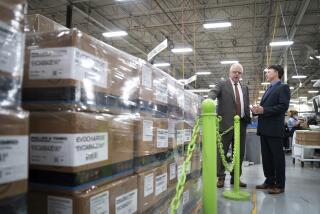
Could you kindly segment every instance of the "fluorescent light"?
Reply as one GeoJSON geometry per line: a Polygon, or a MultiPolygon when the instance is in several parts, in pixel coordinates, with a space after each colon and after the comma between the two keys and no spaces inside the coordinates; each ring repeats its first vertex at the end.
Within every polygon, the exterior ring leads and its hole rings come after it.
{"type": "Polygon", "coordinates": [[[318,58],[316,59],[320,59],[320,55],[314,57],[318,58]]]}
{"type": "Polygon", "coordinates": [[[313,60],[314,59],[311,55],[309,58],[309,59],[313,60]]]}
{"type": "Polygon", "coordinates": [[[295,79],[303,79],[308,77],[305,75],[293,75],[292,78],[295,79]]]}
{"type": "Polygon", "coordinates": [[[103,36],[108,38],[112,37],[116,37],[125,36],[127,35],[127,32],[125,31],[114,31],[112,32],[105,32],[102,34],[103,36]]]}
{"type": "Polygon", "coordinates": [[[320,79],[315,79],[311,80],[311,82],[316,82],[320,80],[320,79]]]}
{"type": "Polygon", "coordinates": [[[221,28],[231,27],[232,26],[231,22],[221,22],[219,23],[209,23],[203,24],[203,27],[206,29],[221,28]]]}
{"type": "Polygon", "coordinates": [[[219,63],[224,64],[230,64],[239,63],[239,61],[233,60],[225,60],[227,61],[222,61],[219,63]]]}
{"type": "Polygon", "coordinates": [[[208,98],[208,95],[205,95],[202,97],[207,98],[208,98]]]}
{"type": "Polygon", "coordinates": [[[214,88],[215,86],[216,85],[212,84],[208,86],[211,88],[214,88]]]}
{"type": "Polygon", "coordinates": [[[299,99],[306,99],[308,98],[304,96],[300,96],[302,97],[299,97],[299,99]]]}
{"type": "Polygon", "coordinates": [[[311,90],[307,92],[311,94],[319,93],[319,91],[317,90],[311,90]]]}
{"type": "Polygon", "coordinates": [[[266,92],[264,91],[259,91],[259,93],[261,93],[262,94],[266,92]]]}
{"type": "Polygon", "coordinates": [[[270,42],[270,44],[268,45],[273,46],[289,46],[293,44],[293,41],[281,41],[277,42],[270,42]]]}
{"type": "Polygon", "coordinates": [[[210,92],[211,89],[189,89],[191,90],[187,90],[187,91],[195,93],[199,93],[206,92],[204,93],[210,92]]]}
{"type": "Polygon", "coordinates": [[[155,67],[166,67],[170,66],[170,63],[157,63],[153,64],[155,67]]]}
{"type": "Polygon", "coordinates": [[[299,85],[299,87],[302,87],[302,82],[300,82],[299,85]]]}
{"type": "Polygon", "coordinates": [[[290,103],[299,103],[299,100],[290,100],[290,103]]]}
{"type": "Polygon", "coordinates": [[[291,86],[290,89],[293,90],[295,88],[291,86]]]}
{"type": "Polygon", "coordinates": [[[261,85],[269,85],[271,83],[267,82],[262,82],[261,85]]]}
{"type": "Polygon", "coordinates": [[[202,71],[204,72],[196,72],[196,75],[210,75],[212,73],[210,72],[202,71]]]}
{"type": "Polygon", "coordinates": [[[263,97],[258,97],[258,100],[261,100],[262,98],[263,97]]]}
{"type": "Polygon", "coordinates": [[[181,53],[192,52],[193,51],[192,48],[175,48],[171,50],[173,53],[181,53]]]}

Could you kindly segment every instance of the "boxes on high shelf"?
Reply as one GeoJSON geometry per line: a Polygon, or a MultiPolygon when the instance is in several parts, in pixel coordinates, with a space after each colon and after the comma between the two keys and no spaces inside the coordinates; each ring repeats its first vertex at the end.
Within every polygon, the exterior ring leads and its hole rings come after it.
{"type": "Polygon", "coordinates": [[[59,31],[38,33],[28,33],[26,41],[26,50],[23,89],[23,95],[24,107],[30,110],[69,110],[96,111],[112,113],[122,113],[136,107],[136,102],[139,83],[137,58],[123,52],[112,47],[76,29],[59,31]]]}
{"type": "Polygon", "coordinates": [[[53,189],[41,188],[31,188],[28,197],[29,203],[29,213],[36,214],[64,213],[73,214],[102,213],[108,213],[112,214],[121,213],[132,214],[137,213],[138,207],[138,200],[137,177],[138,176],[134,175],[114,182],[112,183],[93,186],[87,189],[80,191],[72,191],[68,190],[62,191],[53,189]]]}
{"type": "Polygon", "coordinates": [[[136,171],[144,170],[149,167],[155,166],[160,164],[167,159],[168,151],[168,122],[167,118],[161,118],[143,117],[143,116],[136,119],[135,124],[135,164],[136,171]]]}
{"type": "Polygon", "coordinates": [[[40,14],[31,14],[33,15],[28,15],[26,16],[27,20],[26,31],[29,32],[49,32],[54,31],[67,30],[68,28],[40,14]]]}
{"type": "Polygon", "coordinates": [[[27,0],[17,0],[13,1],[9,0],[2,0],[0,6],[0,42],[1,46],[0,51],[0,107],[9,108],[14,109],[20,105],[21,89],[22,78],[24,58],[25,35],[23,30],[24,26],[25,16],[27,8],[27,0]]]}
{"type": "Polygon", "coordinates": [[[102,180],[109,180],[124,176],[132,173],[133,165],[133,123],[131,119],[124,115],[114,116],[105,114],[101,114],[77,112],[31,112],[30,117],[30,181],[36,183],[40,183],[73,187],[93,181],[102,180]]]}
{"type": "Polygon", "coordinates": [[[139,172],[138,175],[138,183],[139,195],[138,199],[139,203],[138,208],[138,213],[149,213],[148,210],[152,209],[152,207],[156,206],[159,201],[166,196],[168,187],[167,176],[168,178],[167,170],[167,166],[168,165],[164,164],[160,166],[143,172],[139,172]]]}
{"type": "Polygon", "coordinates": [[[27,193],[28,166],[28,113],[20,111],[16,111],[0,110],[0,169],[0,189],[2,189],[0,196],[0,200],[13,197],[19,195],[27,193]]]}

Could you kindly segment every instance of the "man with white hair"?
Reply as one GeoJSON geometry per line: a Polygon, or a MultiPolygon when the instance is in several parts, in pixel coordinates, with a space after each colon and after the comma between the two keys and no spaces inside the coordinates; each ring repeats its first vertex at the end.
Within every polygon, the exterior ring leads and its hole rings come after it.
{"type": "MultiPolygon", "coordinates": [[[[231,65],[229,72],[229,78],[225,80],[220,81],[209,93],[209,97],[213,99],[217,99],[218,103],[217,108],[217,113],[222,119],[220,123],[220,131],[221,133],[226,130],[233,125],[234,121],[234,116],[239,114],[240,118],[240,176],[242,171],[242,167],[241,167],[244,156],[245,151],[246,129],[247,125],[251,120],[250,116],[249,101],[249,94],[248,87],[239,82],[243,73],[243,69],[242,64],[236,63],[231,65]]],[[[225,168],[222,163],[220,155],[218,153],[217,164],[217,174],[218,178],[217,187],[220,188],[224,187],[225,175],[225,168]]],[[[222,137],[222,141],[225,155],[227,154],[229,147],[232,143],[234,139],[234,134],[233,130],[226,134],[222,137]]],[[[231,178],[230,183],[233,184],[234,180],[233,176],[233,172],[231,172],[231,178]]],[[[240,187],[246,187],[247,185],[240,181],[240,187]]]]}

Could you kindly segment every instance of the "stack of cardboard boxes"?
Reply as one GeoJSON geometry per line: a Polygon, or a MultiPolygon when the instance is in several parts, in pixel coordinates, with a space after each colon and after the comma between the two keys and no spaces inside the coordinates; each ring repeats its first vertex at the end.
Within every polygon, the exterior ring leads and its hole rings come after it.
{"type": "MultiPolygon", "coordinates": [[[[21,196],[27,192],[28,152],[29,147],[29,213],[35,214],[58,213],[75,214],[98,213],[167,213],[180,175],[187,147],[191,140],[192,129],[200,101],[198,96],[187,92],[183,88],[174,78],[144,61],[114,48],[76,29],[67,29],[42,15],[30,15],[28,19],[26,41],[26,45],[15,45],[15,66],[3,65],[0,71],[0,81],[11,83],[6,85],[0,84],[1,119],[0,130],[0,148],[4,151],[8,150],[10,154],[0,152],[0,161],[10,165],[0,165],[0,187],[4,185],[8,192],[4,194],[0,193],[0,207],[4,205],[8,211],[8,201],[21,204],[21,196]],[[25,112],[16,110],[12,113],[12,106],[19,106],[19,95],[23,66],[24,70],[22,89],[22,104],[25,109],[30,111],[30,123],[25,112]],[[6,198],[10,198],[4,204],[1,200],[6,198]],[[13,71],[4,70],[13,66],[13,71]],[[14,156],[16,161],[8,161],[14,156]],[[28,145],[28,133],[30,138],[30,145],[28,145]]],[[[199,198],[194,194],[193,187],[200,178],[201,173],[200,142],[197,146],[188,169],[187,181],[181,209],[192,210],[199,198]]],[[[22,7],[14,7],[12,3],[10,9],[24,8],[26,4],[21,0],[22,7]]],[[[0,28],[8,27],[4,23],[9,20],[0,21],[0,28]]],[[[16,30],[17,37],[15,43],[20,44],[18,36],[23,35],[16,30]]],[[[10,33],[13,28],[4,28],[10,33]]]]}
{"type": "Polygon", "coordinates": [[[0,3],[0,94],[0,191],[0,210],[1,214],[18,213],[26,213],[26,200],[28,172],[28,114],[22,110],[20,106],[21,102],[21,87],[23,70],[25,37],[24,32],[24,26],[27,4],[25,0],[17,0],[13,1],[5,0],[0,3]]]}
{"type": "Polygon", "coordinates": [[[27,34],[25,72],[23,84],[23,106],[30,111],[30,176],[29,213],[55,213],[59,212],[74,213],[91,213],[95,212],[106,213],[136,213],[138,196],[137,181],[137,175],[133,175],[134,170],[134,132],[135,118],[134,114],[139,89],[138,66],[139,60],[108,45],[76,29],[62,29],[57,31],[54,22],[39,15],[30,18],[37,26],[28,26],[31,31],[27,34]],[[51,32],[48,26],[52,27],[51,32]]]}

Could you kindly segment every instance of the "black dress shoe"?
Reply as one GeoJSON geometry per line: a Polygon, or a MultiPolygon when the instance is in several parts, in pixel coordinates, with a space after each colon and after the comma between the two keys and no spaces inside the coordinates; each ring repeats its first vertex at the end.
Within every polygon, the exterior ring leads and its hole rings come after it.
{"type": "Polygon", "coordinates": [[[224,187],[224,183],[225,179],[223,178],[218,178],[217,187],[220,188],[224,187]]]}
{"type": "MultiPolygon", "coordinates": [[[[239,183],[240,188],[241,187],[247,187],[247,184],[241,181],[239,183]]],[[[234,184],[234,180],[232,178],[230,181],[231,186],[232,185],[234,184]]]]}
{"type": "Polygon", "coordinates": [[[275,187],[271,189],[267,192],[270,194],[279,194],[284,192],[286,190],[283,188],[279,188],[275,187]]]}
{"type": "Polygon", "coordinates": [[[268,184],[264,183],[260,185],[258,185],[257,184],[256,189],[271,189],[275,188],[274,184],[268,184]]]}

